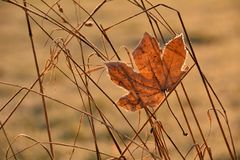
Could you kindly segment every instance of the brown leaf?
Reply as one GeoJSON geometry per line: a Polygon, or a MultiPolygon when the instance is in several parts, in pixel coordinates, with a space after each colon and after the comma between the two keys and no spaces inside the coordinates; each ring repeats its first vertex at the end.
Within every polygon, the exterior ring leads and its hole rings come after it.
{"type": "Polygon", "coordinates": [[[134,60],[139,72],[135,71],[124,63],[122,62],[110,62],[106,63],[111,79],[113,82],[129,91],[129,94],[122,97],[118,100],[117,105],[121,106],[128,110],[135,111],[144,107],[144,106],[155,107],[159,105],[163,101],[165,97],[165,91],[171,90],[179,80],[185,71],[182,69],[186,58],[186,51],[184,42],[181,34],[177,36],[173,39],[167,43],[162,52],[155,38],[150,36],[148,33],[145,33],[141,41],[137,47],[132,53],[134,60]]]}

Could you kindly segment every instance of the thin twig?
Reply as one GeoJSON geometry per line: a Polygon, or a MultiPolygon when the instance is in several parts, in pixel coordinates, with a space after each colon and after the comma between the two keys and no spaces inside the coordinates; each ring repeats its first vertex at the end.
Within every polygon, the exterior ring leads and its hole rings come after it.
{"type": "MultiPolygon", "coordinates": [[[[31,43],[32,51],[34,58],[35,65],[37,73],[40,90],[40,93],[43,94],[44,94],[42,82],[41,78],[40,78],[41,76],[39,68],[39,66],[38,62],[35,48],[33,39],[32,34],[31,24],[30,23],[27,10],[25,10],[25,12],[27,23],[28,28],[29,36],[31,43]]],[[[51,142],[52,142],[50,126],[49,121],[47,108],[44,96],[41,96],[44,112],[46,125],[47,129],[48,136],[49,142],[51,142]]],[[[50,143],[50,149],[51,151],[52,157],[54,157],[54,152],[52,144],[50,143]]],[[[25,8],[26,6],[27,8],[26,4],[26,0],[23,0],[25,8]]]]}

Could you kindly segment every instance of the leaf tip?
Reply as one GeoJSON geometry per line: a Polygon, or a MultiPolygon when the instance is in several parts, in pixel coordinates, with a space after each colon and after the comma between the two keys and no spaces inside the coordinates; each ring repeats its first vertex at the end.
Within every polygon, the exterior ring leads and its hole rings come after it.
{"type": "Polygon", "coordinates": [[[184,36],[183,33],[181,33],[177,35],[176,36],[174,39],[181,39],[183,41],[184,40],[184,36]]]}

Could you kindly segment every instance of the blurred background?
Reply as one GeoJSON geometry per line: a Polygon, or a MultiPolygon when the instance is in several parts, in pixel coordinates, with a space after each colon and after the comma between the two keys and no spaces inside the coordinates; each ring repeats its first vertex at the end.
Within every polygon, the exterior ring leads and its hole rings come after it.
{"type": "MultiPolygon", "coordinates": [[[[162,3],[170,6],[176,9],[181,13],[182,17],[201,67],[204,73],[214,88],[225,107],[233,133],[237,151],[240,155],[240,102],[239,98],[240,92],[240,68],[239,64],[240,56],[240,0],[200,0],[193,1],[185,0],[178,1],[170,0],[149,0],[154,4],[162,3]]],[[[24,11],[17,7],[0,0],[0,54],[1,58],[0,67],[0,81],[16,84],[23,86],[30,86],[36,78],[36,72],[27,27],[24,11]]],[[[46,130],[44,130],[44,118],[42,114],[40,97],[36,95],[31,95],[31,97],[25,99],[22,105],[7,124],[5,128],[9,135],[10,139],[21,133],[25,133],[46,141],[46,130]]],[[[128,48],[130,52],[135,48],[147,28],[145,19],[139,18],[128,23],[124,23],[116,27],[108,32],[113,43],[120,54],[122,59],[127,60],[126,52],[120,47],[124,46],[128,48]]],[[[51,123],[54,140],[71,141],[74,136],[79,117],[73,112],[56,111],[56,108],[50,106],[49,110],[52,121],[51,123]],[[68,125],[68,130],[63,132],[62,125],[68,125]]],[[[126,1],[109,1],[94,18],[105,27],[107,27],[139,11],[138,9],[134,8],[126,1]]],[[[51,88],[46,93],[57,98],[73,104],[78,104],[78,97],[70,84],[67,84],[65,79],[61,79],[58,74],[54,72],[45,78],[46,88],[51,88]],[[67,95],[72,98],[66,98],[67,95]]],[[[41,70],[43,69],[46,61],[49,57],[51,43],[48,42],[48,38],[36,25],[32,25],[33,33],[33,37],[36,44],[37,53],[41,70]]],[[[1,84],[0,83],[0,107],[2,108],[11,97],[18,89],[1,84]]],[[[178,34],[182,32],[181,26],[178,20],[177,14],[167,11],[162,13],[174,29],[178,34]]],[[[67,1],[61,1],[61,6],[64,10],[65,15],[72,24],[76,24],[76,13],[73,13],[73,5],[67,1]]],[[[109,87],[109,81],[103,80],[100,82],[115,101],[126,91],[118,91],[116,86],[109,87]]],[[[87,28],[82,31],[96,46],[100,46],[101,38],[94,28],[87,28]]],[[[82,0],[81,5],[90,12],[102,1],[96,0],[82,0]]],[[[4,121],[7,116],[17,103],[19,99],[15,99],[10,106],[0,112],[0,120],[4,121]]],[[[0,148],[0,159],[2,159],[7,147],[6,141],[3,137],[2,131],[0,129],[0,145],[5,147],[0,148]]],[[[50,32],[55,30],[54,26],[36,17],[40,24],[50,32]]],[[[191,90],[198,93],[199,84],[189,78],[188,82],[191,90]]],[[[96,90],[95,98],[100,103],[109,107],[109,103],[101,98],[101,93],[96,90]]],[[[33,1],[32,4],[47,11],[47,7],[39,1],[33,1]]],[[[67,34],[57,31],[52,33],[55,38],[63,37],[67,34]]],[[[59,152],[59,158],[64,159],[64,154],[70,153],[64,150],[62,153],[61,148],[55,152],[59,152]]],[[[83,141],[87,139],[88,135],[87,131],[82,133],[81,138],[83,141]]],[[[91,62],[95,64],[103,64],[97,58],[93,58],[91,62]]],[[[136,116],[131,113],[127,113],[133,123],[136,116]]],[[[77,53],[78,48],[74,45],[69,47],[77,53]]],[[[201,103],[201,96],[195,96],[197,102],[201,103]]],[[[39,159],[44,158],[44,154],[38,153],[39,159]]],[[[95,159],[90,156],[86,156],[85,159],[95,159]]],[[[86,17],[86,15],[79,15],[80,19],[86,17]]],[[[216,159],[221,159],[221,154],[219,153],[216,159]]],[[[112,109],[104,108],[104,111],[108,110],[114,112],[112,109]]],[[[46,1],[51,5],[55,1],[46,1]]],[[[100,137],[105,137],[104,132],[101,133],[100,137]]],[[[203,110],[206,114],[207,109],[203,110]]]]}

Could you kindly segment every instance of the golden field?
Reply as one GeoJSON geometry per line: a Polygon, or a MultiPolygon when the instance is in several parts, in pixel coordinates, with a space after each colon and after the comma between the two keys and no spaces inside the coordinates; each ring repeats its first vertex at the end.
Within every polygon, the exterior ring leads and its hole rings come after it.
{"type": "MultiPolygon", "coordinates": [[[[174,8],[180,12],[202,71],[216,92],[226,111],[232,132],[237,155],[240,155],[240,107],[239,97],[240,93],[240,68],[239,64],[240,54],[239,40],[240,34],[240,2],[236,0],[211,0],[193,1],[183,0],[179,1],[165,0],[150,0],[154,4],[165,4],[174,8]]],[[[44,95],[51,98],[45,98],[51,131],[52,141],[57,143],[53,145],[55,159],[96,159],[94,140],[88,118],[78,110],[92,112],[93,117],[101,119],[95,106],[97,105],[118,132],[131,138],[135,134],[113,104],[91,80],[87,81],[89,91],[94,101],[89,102],[89,96],[83,94],[82,100],[76,84],[71,81],[75,75],[81,89],[87,85],[82,83],[81,76],[85,78],[80,69],[71,71],[71,66],[62,52],[58,57],[54,62],[56,66],[44,74],[43,83],[44,95]],[[76,148],[71,157],[73,143],[79,127],[79,134],[76,141],[76,145],[92,149],[93,153],[84,149],[76,148]],[[75,110],[70,107],[79,109],[75,110]]],[[[37,78],[37,74],[26,21],[24,10],[6,2],[0,0],[0,52],[1,56],[0,71],[0,120],[3,124],[27,91],[21,91],[14,97],[21,87],[29,88],[37,78]],[[14,87],[8,84],[19,85],[14,87]],[[12,98],[11,102],[7,103],[12,98]]],[[[5,159],[8,144],[5,132],[12,143],[15,153],[35,143],[30,138],[26,138],[23,134],[28,136],[40,142],[48,142],[45,116],[38,83],[32,89],[38,93],[31,92],[26,96],[4,125],[4,130],[0,129],[0,160],[5,159]]],[[[142,37],[144,31],[153,34],[145,14],[141,14],[115,26],[112,25],[141,11],[138,7],[134,7],[129,1],[112,0],[105,3],[93,17],[104,28],[111,26],[107,33],[115,49],[122,61],[129,62],[124,46],[131,53],[142,37]]],[[[198,72],[195,66],[183,80],[203,131],[212,151],[214,159],[221,160],[230,159],[215,117],[209,104],[209,100],[198,72]],[[207,116],[208,110],[211,116],[207,116]]],[[[65,46],[77,64],[82,67],[87,62],[86,70],[97,69],[89,72],[90,76],[111,99],[115,101],[127,92],[112,83],[107,73],[103,60],[97,56],[93,50],[84,44],[80,47],[78,39],[74,38],[65,46]]],[[[70,1],[63,0],[58,3],[64,12],[59,12],[57,5],[53,7],[62,16],[66,18],[67,23],[40,1],[28,1],[68,28],[72,28],[68,23],[75,27],[82,22],[89,16],[70,1]]],[[[192,145],[191,136],[184,136],[165,103],[156,114],[158,119],[183,153],[187,152],[192,145]]],[[[53,41],[30,19],[34,42],[40,71],[45,69],[47,60],[51,57],[51,53],[56,53],[57,48],[53,41]]],[[[93,26],[84,26],[80,32],[95,46],[105,53],[111,61],[116,61],[117,59],[107,41],[103,39],[102,34],[94,23],[93,26]]],[[[94,121],[96,138],[101,152],[115,156],[119,154],[106,129],[101,123],[94,121]]],[[[46,20],[30,13],[37,22],[53,37],[55,41],[60,43],[69,36],[67,31],[63,30],[46,20]]],[[[17,159],[50,159],[42,147],[38,144],[31,147],[17,155],[17,159]]],[[[182,33],[183,30],[176,13],[160,6],[157,8],[176,33],[182,33]]],[[[127,112],[121,108],[122,112],[136,130],[147,118],[143,111],[139,112],[127,112]]],[[[186,132],[188,131],[184,118],[174,96],[170,95],[169,99],[172,109],[186,132]]],[[[194,123],[194,119],[187,105],[187,101],[183,97],[182,101],[189,119],[193,126],[193,130],[199,144],[203,143],[197,127],[194,123]]],[[[102,1],[97,0],[78,1],[90,14],[102,1]]],[[[147,126],[140,136],[149,136],[148,145],[152,148],[154,141],[150,134],[151,127],[147,126]]],[[[179,155],[169,141],[167,143],[171,159],[180,159],[179,155]]],[[[134,151],[134,145],[131,152],[136,159],[142,159],[138,151],[134,151]]],[[[222,115],[220,118],[229,141],[228,131],[222,115]]],[[[163,33],[167,41],[172,37],[163,27],[163,33]]],[[[186,64],[190,66],[194,63],[189,55],[186,64]]],[[[195,151],[192,151],[186,159],[193,159],[195,151]]],[[[180,96],[184,96],[181,88],[177,87],[180,96]]],[[[220,106],[216,105],[219,111],[219,116],[222,111],[220,106]]],[[[45,1],[51,6],[55,1],[45,1]]],[[[49,143],[43,143],[48,149],[49,143]]],[[[7,157],[13,154],[10,150],[7,157]]],[[[128,138],[123,141],[129,143],[128,138]]],[[[162,48],[164,42],[160,41],[162,48]]],[[[103,156],[103,160],[109,156],[103,156]]],[[[207,155],[205,159],[210,159],[207,155]]],[[[124,148],[123,144],[119,145],[124,148]]]]}

